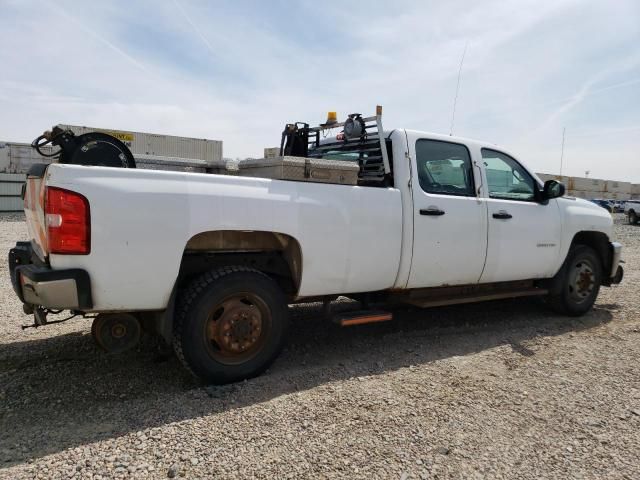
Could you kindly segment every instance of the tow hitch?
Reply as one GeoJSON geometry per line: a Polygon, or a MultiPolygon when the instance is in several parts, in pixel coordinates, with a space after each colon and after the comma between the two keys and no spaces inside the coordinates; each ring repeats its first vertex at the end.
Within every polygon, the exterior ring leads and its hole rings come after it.
{"type": "Polygon", "coordinates": [[[52,320],[50,321],[46,319],[49,314],[60,314],[63,310],[53,310],[44,308],[40,306],[34,307],[30,305],[29,306],[25,305],[24,308],[25,313],[32,313],[27,311],[31,309],[34,316],[34,323],[30,325],[21,325],[22,330],[30,328],[37,328],[42,326],[66,322],[78,316],[82,316],[84,318],[94,318],[92,317],[86,317],[86,314],[72,312],[72,315],[63,319],[52,320]]]}

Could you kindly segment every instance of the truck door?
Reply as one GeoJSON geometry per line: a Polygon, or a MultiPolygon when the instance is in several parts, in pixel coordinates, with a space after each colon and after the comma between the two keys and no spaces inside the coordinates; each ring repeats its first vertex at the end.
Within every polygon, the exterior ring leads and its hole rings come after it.
{"type": "Polygon", "coordinates": [[[484,283],[550,277],[555,274],[560,250],[561,226],[560,212],[556,200],[551,200],[544,204],[537,201],[535,191],[538,187],[536,181],[529,172],[512,157],[502,152],[492,149],[482,148],[481,153],[486,179],[488,197],[487,201],[488,213],[488,247],[486,264],[480,282],[484,283]]]}
{"type": "Polygon", "coordinates": [[[471,284],[479,282],[485,259],[487,240],[487,213],[485,200],[477,195],[481,170],[474,165],[470,151],[466,145],[460,143],[408,136],[412,170],[413,217],[414,223],[413,252],[408,288],[471,284]]]}

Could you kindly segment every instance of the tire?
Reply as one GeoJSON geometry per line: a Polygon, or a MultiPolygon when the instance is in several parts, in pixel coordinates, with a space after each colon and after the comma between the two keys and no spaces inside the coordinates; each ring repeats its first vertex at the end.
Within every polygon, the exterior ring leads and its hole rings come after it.
{"type": "Polygon", "coordinates": [[[561,269],[554,280],[554,286],[548,298],[550,305],[556,312],[571,316],[581,316],[588,312],[595,302],[603,279],[601,260],[593,248],[583,245],[576,245],[571,248],[561,269]]]}
{"type": "Polygon", "coordinates": [[[219,384],[231,383],[257,376],[269,367],[281,350],[285,340],[289,324],[288,307],[284,295],[276,282],[266,275],[256,270],[240,266],[230,266],[207,272],[190,283],[179,298],[174,326],[173,346],[177,356],[186,368],[195,376],[208,383],[219,384]]]}
{"type": "Polygon", "coordinates": [[[96,343],[101,349],[110,354],[120,354],[133,349],[138,345],[141,336],[142,330],[140,322],[135,316],[125,313],[116,313],[106,314],[99,314],[93,321],[91,332],[96,343]]]}
{"type": "Polygon", "coordinates": [[[631,225],[633,225],[637,223],[638,222],[638,218],[636,213],[634,213],[636,212],[632,210],[628,212],[628,223],[631,225]]]}

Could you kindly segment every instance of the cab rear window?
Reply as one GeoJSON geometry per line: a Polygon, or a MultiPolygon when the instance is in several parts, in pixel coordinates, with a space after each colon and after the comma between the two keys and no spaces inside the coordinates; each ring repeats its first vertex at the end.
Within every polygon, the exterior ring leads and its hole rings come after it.
{"type": "Polygon", "coordinates": [[[419,182],[422,189],[427,193],[466,196],[475,196],[472,166],[469,152],[466,146],[454,143],[436,140],[421,139],[416,142],[416,157],[419,182]]]}

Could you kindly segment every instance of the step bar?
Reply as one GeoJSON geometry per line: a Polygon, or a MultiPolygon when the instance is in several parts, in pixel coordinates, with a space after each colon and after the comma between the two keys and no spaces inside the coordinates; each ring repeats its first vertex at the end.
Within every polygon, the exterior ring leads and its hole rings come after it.
{"type": "Polygon", "coordinates": [[[341,313],[333,316],[333,322],[342,327],[383,322],[392,320],[393,316],[392,312],[378,311],[357,311],[353,312],[341,313]]]}
{"type": "Polygon", "coordinates": [[[448,287],[438,287],[412,290],[408,292],[395,292],[391,294],[389,300],[396,303],[407,304],[422,308],[496,300],[512,298],[547,295],[549,290],[537,286],[534,280],[503,282],[488,284],[478,284],[448,287]]]}

